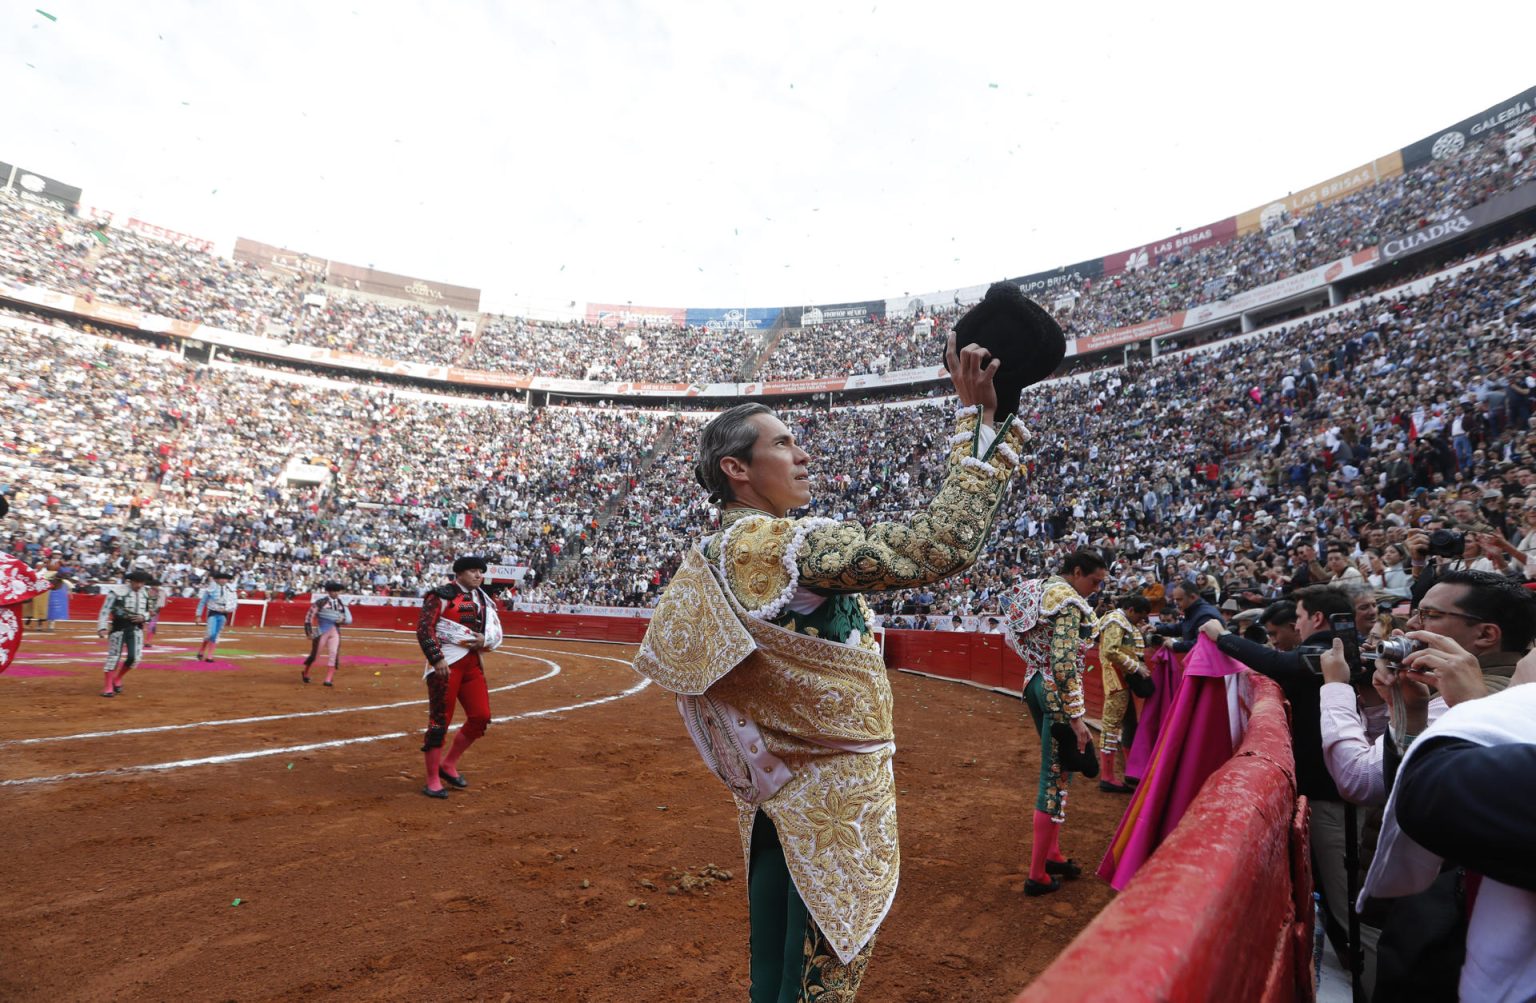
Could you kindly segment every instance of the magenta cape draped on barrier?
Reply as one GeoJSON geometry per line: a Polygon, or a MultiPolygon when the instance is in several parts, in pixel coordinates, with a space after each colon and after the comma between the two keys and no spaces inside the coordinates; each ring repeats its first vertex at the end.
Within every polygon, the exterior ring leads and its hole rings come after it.
{"type": "MultiPolygon", "coordinates": [[[[1234,711],[1230,709],[1226,677],[1245,671],[1243,666],[1222,653],[1209,639],[1201,635],[1194,649],[1184,659],[1182,677],[1171,705],[1161,710],[1154,745],[1148,740],[1145,771],[1097,873],[1120,891],[1175,827],[1211,772],[1231,757],[1235,746],[1234,711]]],[[[1172,662],[1177,657],[1165,651],[1157,653],[1172,662]]],[[[1143,750],[1140,734],[1134,752],[1143,750]]]]}
{"type": "Polygon", "coordinates": [[[1176,657],[1166,644],[1152,651],[1145,660],[1156,689],[1138,713],[1136,736],[1126,758],[1125,776],[1134,780],[1144,777],[1164,719],[1175,700],[1182,680],[1182,670],[1176,657]]]}

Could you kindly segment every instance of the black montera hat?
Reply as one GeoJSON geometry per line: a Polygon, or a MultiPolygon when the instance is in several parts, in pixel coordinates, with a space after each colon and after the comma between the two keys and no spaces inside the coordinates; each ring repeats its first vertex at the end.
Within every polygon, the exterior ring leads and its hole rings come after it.
{"type": "Polygon", "coordinates": [[[136,569],[129,572],[125,575],[125,580],[132,582],[142,582],[148,584],[154,583],[154,576],[148,572],[143,570],[136,569]]]}
{"type": "Polygon", "coordinates": [[[485,571],[489,569],[487,563],[482,557],[470,555],[457,559],[453,566],[453,571],[456,575],[465,571],[474,570],[485,571]]]}
{"type": "Polygon", "coordinates": [[[341,583],[333,581],[326,581],[322,587],[324,591],[344,591],[345,586],[341,583]]]}
{"type": "Polygon", "coordinates": [[[998,400],[996,417],[1000,419],[1017,412],[1021,390],[1048,377],[1061,362],[1065,354],[1065,338],[1061,328],[1045,310],[1025,296],[1017,285],[1011,282],[998,282],[989,287],[984,298],[953,324],[957,352],[969,344],[978,344],[1001,363],[993,378],[998,400]]]}
{"type": "Polygon", "coordinates": [[[229,580],[234,577],[232,573],[227,571],[216,571],[212,573],[211,577],[216,580],[229,580]]]}

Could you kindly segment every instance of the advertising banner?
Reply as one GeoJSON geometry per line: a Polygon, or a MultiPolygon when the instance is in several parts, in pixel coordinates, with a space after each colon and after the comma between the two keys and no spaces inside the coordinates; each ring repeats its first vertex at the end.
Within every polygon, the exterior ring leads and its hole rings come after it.
{"type": "Polygon", "coordinates": [[[1380,245],[1383,263],[1454,239],[1460,236],[1536,206],[1536,182],[1530,182],[1508,192],[1497,195],[1485,202],[1459,213],[1450,219],[1434,223],[1390,238],[1380,245]]]}
{"type": "Polygon", "coordinates": [[[937,311],[951,310],[969,306],[981,300],[988,286],[984,284],[929,292],[915,295],[904,294],[897,298],[890,298],[885,301],[885,317],[907,317],[922,313],[930,315],[937,311]]]}
{"type": "Polygon", "coordinates": [[[235,260],[252,264],[264,270],[275,271],[290,275],[302,275],[323,281],[328,273],[330,263],[327,259],[237,236],[233,254],[235,260]]]}
{"type": "Polygon", "coordinates": [[[1286,213],[1294,217],[1352,194],[1381,180],[1403,174],[1404,164],[1400,153],[1393,153],[1363,165],[1263,206],[1242,213],[1237,216],[1237,235],[1243,236],[1263,228],[1286,213]]]}
{"type": "Polygon", "coordinates": [[[79,204],[82,192],[79,188],[22,167],[17,167],[11,172],[11,187],[15,194],[25,202],[51,209],[74,212],[79,204]]]}
{"type": "Polygon", "coordinates": [[[686,309],[679,307],[651,307],[643,306],[590,303],[586,306],[586,323],[609,327],[680,327],[686,323],[686,309]]]}
{"type": "Polygon", "coordinates": [[[686,323],[691,326],[708,328],[714,330],[760,330],[770,327],[780,319],[783,314],[782,308],[687,308],[685,312],[686,323]]]}
{"type": "Polygon", "coordinates": [[[741,396],[760,396],[789,395],[834,392],[844,389],[847,383],[847,378],[829,378],[792,381],[779,381],[763,383],[740,384],[741,396]]]}
{"type": "Polygon", "coordinates": [[[1133,271],[1155,265],[1160,261],[1173,255],[1227,242],[1237,235],[1237,217],[1228,218],[1185,233],[1180,233],[1142,246],[1105,257],[1102,263],[1102,274],[1114,274],[1127,270],[1133,271]]]}
{"type": "Polygon", "coordinates": [[[886,300],[874,300],[857,302],[785,308],[784,313],[787,325],[793,327],[803,327],[842,322],[863,322],[883,318],[886,314],[886,300]]]}
{"type": "Polygon", "coordinates": [[[126,230],[181,247],[191,248],[207,253],[212,253],[214,245],[213,241],[197,237],[131,217],[124,223],[113,223],[114,227],[126,230]]]}
{"type": "Polygon", "coordinates": [[[1050,294],[1063,287],[1079,289],[1084,281],[1099,278],[1104,272],[1104,259],[1096,258],[1046,272],[1042,272],[1011,279],[1028,298],[1038,301],[1052,299],[1050,294]]]}
{"type": "Polygon", "coordinates": [[[1186,312],[1185,328],[1239,316],[1249,310],[1323,288],[1331,283],[1360,273],[1376,265],[1380,259],[1377,248],[1367,248],[1352,255],[1269,284],[1245,291],[1223,300],[1201,305],[1186,312]]]}
{"type": "Polygon", "coordinates": [[[1536,87],[1532,87],[1479,113],[1403,148],[1400,152],[1403,169],[1410,170],[1430,161],[1455,156],[1465,147],[1486,137],[1512,128],[1530,124],[1536,111],[1536,87]]]}
{"type": "Polygon", "coordinates": [[[1185,313],[1181,311],[1169,316],[1076,339],[1076,354],[1081,355],[1109,348],[1141,341],[1157,336],[1183,330],[1185,313]]]}
{"type": "Polygon", "coordinates": [[[473,313],[478,312],[481,293],[478,289],[429,280],[333,261],[329,273],[329,284],[374,295],[410,300],[428,307],[444,307],[473,313]]]}

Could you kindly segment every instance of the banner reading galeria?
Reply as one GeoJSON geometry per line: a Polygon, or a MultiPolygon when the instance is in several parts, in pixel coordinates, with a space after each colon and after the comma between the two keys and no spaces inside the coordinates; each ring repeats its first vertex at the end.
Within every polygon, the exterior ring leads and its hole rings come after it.
{"type": "Polygon", "coordinates": [[[1133,271],[1152,266],[1169,256],[1227,242],[1235,237],[1237,232],[1237,217],[1229,217],[1213,224],[1150,243],[1134,249],[1107,256],[1102,261],[1102,273],[1108,275],[1127,270],[1133,271]]]}
{"type": "Polygon", "coordinates": [[[1407,254],[1435,246],[1532,208],[1536,203],[1536,182],[1530,182],[1508,192],[1503,193],[1452,217],[1388,239],[1381,246],[1382,262],[1390,261],[1407,254]]]}
{"type": "Polygon", "coordinates": [[[587,303],[585,316],[587,323],[608,327],[681,327],[687,322],[687,310],[680,307],[655,307],[592,303],[587,303]]]}
{"type": "Polygon", "coordinates": [[[1479,113],[1403,148],[1400,153],[1404,170],[1410,170],[1427,162],[1455,156],[1467,145],[1481,140],[1485,136],[1530,123],[1536,111],[1536,87],[1532,87],[1479,113]]]}
{"type": "Polygon", "coordinates": [[[686,322],[689,326],[709,328],[719,330],[759,330],[767,328],[779,321],[783,314],[781,308],[687,308],[685,315],[686,322]]]}

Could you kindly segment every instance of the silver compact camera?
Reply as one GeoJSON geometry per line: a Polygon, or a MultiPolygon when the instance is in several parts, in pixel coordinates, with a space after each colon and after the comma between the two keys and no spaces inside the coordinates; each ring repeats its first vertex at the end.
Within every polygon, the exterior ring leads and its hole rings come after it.
{"type": "Polygon", "coordinates": [[[1391,664],[1400,665],[1407,656],[1417,651],[1424,650],[1427,646],[1424,642],[1405,636],[1398,636],[1385,639],[1377,646],[1376,655],[1391,664]]]}

